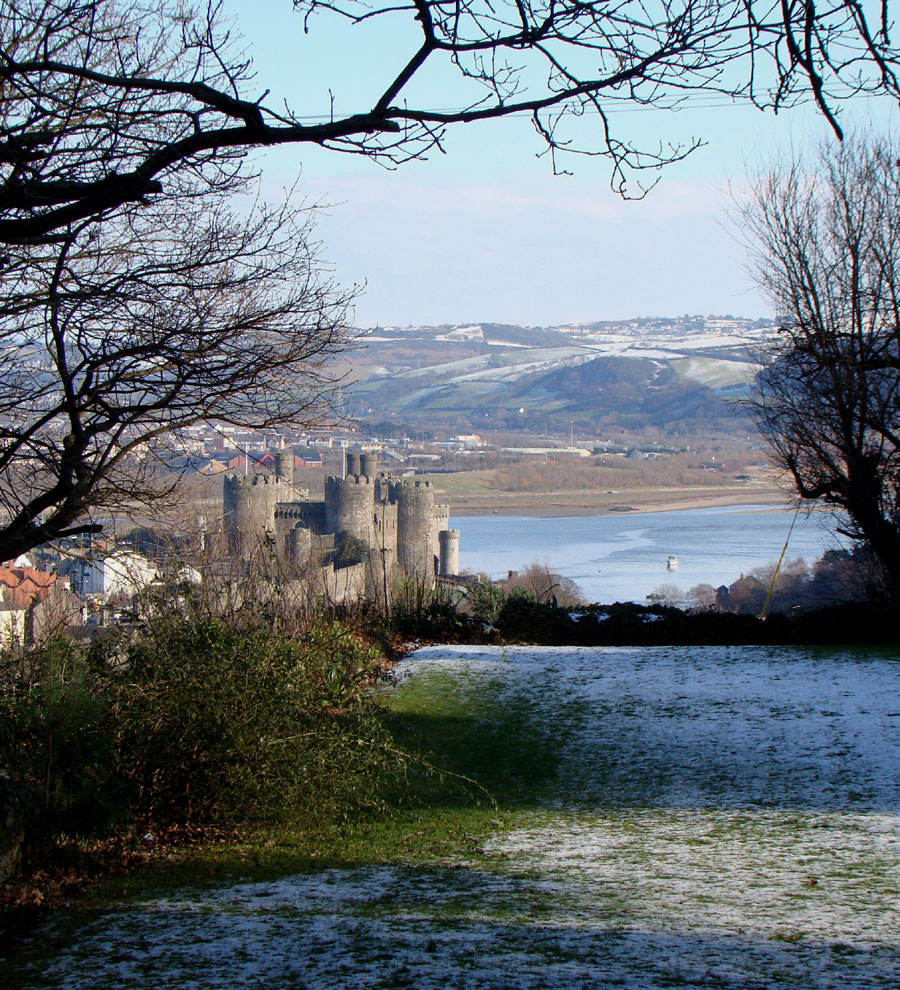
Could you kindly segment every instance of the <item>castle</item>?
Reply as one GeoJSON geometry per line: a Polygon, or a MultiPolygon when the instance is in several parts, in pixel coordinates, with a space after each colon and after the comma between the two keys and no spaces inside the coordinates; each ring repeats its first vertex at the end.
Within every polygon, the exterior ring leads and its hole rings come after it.
{"type": "Polygon", "coordinates": [[[452,576],[459,572],[459,530],[449,529],[449,506],[436,504],[432,482],[410,479],[397,479],[378,471],[377,454],[346,452],[346,477],[327,477],[323,502],[305,499],[294,487],[293,452],[289,449],[274,452],[274,474],[225,475],[223,493],[225,530],[234,553],[263,538],[274,542],[280,556],[301,566],[313,559],[322,562],[326,587],[348,598],[403,573],[431,586],[437,576],[452,576]],[[341,567],[341,551],[365,546],[367,560],[341,567]]]}

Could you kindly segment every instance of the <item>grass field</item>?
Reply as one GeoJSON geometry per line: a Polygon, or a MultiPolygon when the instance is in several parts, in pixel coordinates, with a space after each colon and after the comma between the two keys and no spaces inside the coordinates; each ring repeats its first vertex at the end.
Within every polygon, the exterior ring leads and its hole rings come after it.
{"type": "Polygon", "coordinates": [[[848,988],[862,990],[900,986],[900,666],[891,654],[757,648],[552,649],[427,647],[402,664],[388,696],[399,738],[421,740],[434,757],[414,773],[415,805],[386,820],[349,822],[319,835],[277,836],[138,877],[142,889],[108,888],[84,910],[56,916],[0,970],[0,982],[9,987],[180,987],[565,988],[592,987],[848,988]]]}

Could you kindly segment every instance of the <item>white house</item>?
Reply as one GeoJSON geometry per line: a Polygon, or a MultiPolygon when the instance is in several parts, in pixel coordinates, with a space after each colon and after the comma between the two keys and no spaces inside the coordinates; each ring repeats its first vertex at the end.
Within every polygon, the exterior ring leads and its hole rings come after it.
{"type": "Polygon", "coordinates": [[[70,557],[60,563],[59,574],[69,580],[72,591],[82,599],[92,596],[108,598],[117,594],[135,595],[157,578],[157,567],[150,561],[135,552],[117,550],[111,553],[87,557],[70,557]]]}

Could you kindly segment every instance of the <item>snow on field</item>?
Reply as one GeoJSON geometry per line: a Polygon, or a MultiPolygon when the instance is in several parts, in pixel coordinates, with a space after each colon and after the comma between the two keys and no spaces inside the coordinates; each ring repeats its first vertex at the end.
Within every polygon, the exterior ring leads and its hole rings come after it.
{"type": "Polygon", "coordinates": [[[744,990],[898,987],[900,978],[900,663],[887,653],[769,648],[564,649],[428,647],[399,667],[398,686],[438,683],[484,723],[510,709],[527,712],[536,737],[555,755],[556,777],[470,860],[429,866],[334,869],[263,883],[241,882],[144,901],[87,918],[73,931],[71,920],[51,923],[33,940],[31,964],[17,966],[18,985],[33,987],[331,987],[502,988],[605,988],[722,987],[744,990]]]}
{"type": "Polygon", "coordinates": [[[672,362],[672,366],[682,378],[697,381],[711,388],[719,388],[741,384],[750,384],[760,369],[759,365],[746,362],[719,359],[694,357],[672,362]]]}
{"type": "Polygon", "coordinates": [[[709,349],[729,347],[733,348],[751,346],[759,346],[762,337],[760,333],[742,335],[735,333],[711,333],[707,334],[687,335],[679,337],[667,337],[662,345],[668,348],[680,350],[709,349]]]}
{"type": "Polygon", "coordinates": [[[487,379],[500,381],[517,379],[528,374],[550,371],[558,367],[584,363],[597,355],[593,349],[577,346],[549,348],[527,348],[528,353],[515,355],[504,353],[499,364],[492,363],[480,370],[458,375],[451,380],[455,383],[464,383],[487,379]]]}

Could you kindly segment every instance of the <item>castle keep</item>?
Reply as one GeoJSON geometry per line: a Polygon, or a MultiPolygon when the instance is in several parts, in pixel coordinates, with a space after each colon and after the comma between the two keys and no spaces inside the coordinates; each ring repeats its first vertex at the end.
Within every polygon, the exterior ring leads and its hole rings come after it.
{"type": "Polygon", "coordinates": [[[225,475],[223,493],[225,529],[234,552],[265,539],[274,540],[279,554],[301,566],[310,560],[315,549],[332,576],[354,564],[364,572],[351,580],[357,594],[364,590],[363,584],[404,573],[431,585],[436,576],[451,576],[459,571],[459,531],[449,529],[449,506],[436,504],[431,482],[412,479],[396,479],[385,473],[378,473],[377,454],[347,452],[347,476],[326,478],[324,502],[301,498],[293,487],[293,453],[288,450],[275,452],[275,474],[225,475]],[[367,558],[362,563],[351,554],[365,549],[367,558]]]}

